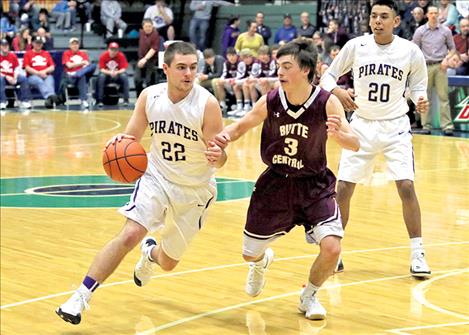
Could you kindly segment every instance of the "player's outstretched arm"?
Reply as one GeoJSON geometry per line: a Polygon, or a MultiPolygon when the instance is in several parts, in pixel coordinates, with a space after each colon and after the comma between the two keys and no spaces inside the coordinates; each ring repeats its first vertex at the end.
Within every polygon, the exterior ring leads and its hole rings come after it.
{"type": "Polygon", "coordinates": [[[105,148],[107,148],[110,144],[115,142],[120,141],[124,138],[134,139],[139,143],[142,137],[148,124],[145,110],[146,106],[146,101],[148,92],[147,89],[144,89],[138,98],[136,102],[134,110],[132,115],[125,129],[124,133],[120,133],[116,135],[107,142],[105,148]]]}
{"type": "Polygon", "coordinates": [[[214,141],[217,145],[224,149],[230,141],[235,141],[243,135],[249,130],[263,122],[267,117],[267,109],[266,94],[258,100],[251,111],[249,112],[238,121],[231,124],[223,129],[223,131],[216,135],[214,141]]]}
{"type": "Polygon", "coordinates": [[[358,151],[360,147],[359,139],[358,138],[351,128],[350,125],[345,117],[344,109],[338,98],[333,95],[331,95],[326,103],[327,121],[326,121],[328,137],[334,139],[342,148],[354,151],[358,151]]]}
{"type": "Polygon", "coordinates": [[[206,151],[204,152],[209,164],[217,168],[221,167],[226,163],[227,157],[225,152],[222,147],[217,145],[214,140],[215,136],[223,129],[223,124],[222,113],[220,108],[218,102],[214,96],[210,96],[206,104],[204,114],[204,119],[202,128],[204,139],[207,145],[206,151]]]}

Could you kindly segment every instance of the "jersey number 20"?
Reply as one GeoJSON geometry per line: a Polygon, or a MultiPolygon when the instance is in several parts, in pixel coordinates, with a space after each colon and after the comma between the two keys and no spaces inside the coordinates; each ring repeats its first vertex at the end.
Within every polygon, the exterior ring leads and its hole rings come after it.
{"type": "Polygon", "coordinates": [[[161,142],[162,148],[162,155],[164,159],[171,161],[182,161],[186,160],[185,151],[185,146],[179,143],[174,143],[172,147],[170,142],[161,142]]]}
{"type": "Polygon", "coordinates": [[[389,84],[384,84],[380,85],[376,83],[373,82],[369,84],[369,89],[370,89],[368,97],[369,102],[370,101],[377,102],[379,97],[380,102],[389,102],[390,86],[389,84]]]}

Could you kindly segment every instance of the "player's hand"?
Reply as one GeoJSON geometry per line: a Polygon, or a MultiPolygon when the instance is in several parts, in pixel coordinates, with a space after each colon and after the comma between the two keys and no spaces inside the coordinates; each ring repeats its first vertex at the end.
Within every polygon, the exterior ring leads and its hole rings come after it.
{"type": "Polygon", "coordinates": [[[214,143],[222,149],[224,150],[228,145],[231,140],[231,139],[229,135],[226,131],[223,131],[218,134],[215,137],[213,141],[214,143]]]}
{"type": "Polygon", "coordinates": [[[119,133],[121,134],[118,134],[113,137],[107,142],[103,151],[110,145],[116,142],[120,142],[121,140],[125,138],[135,140],[135,137],[132,135],[128,135],[123,133],[119,133]]]}
{"type": "Polygon", "coordinates": [[[214,141],[208,141],[208,146],[206,151],[204,152],[207,159],[210,165],[214,166],[217,161],[224,155],[224,152],[222,148],[217,145],[216,145],[214,141]]]}
{"type": "Polygon", "coordinates": [[[427,113],[429,109],[429,101],[423,97],[421,95],[418,99],[416,106],[416,111],[419,113],[427,113]]]}
{"type": "Polygon", "coordinates": [[[327,118],[326,124],[327,128],[327,133],[329,137],[337,137],[340,131],[341,127],[341,116],[337,115],[329,115],[327,118]]]}
{"type": "Polygon", "coordinates": [[[348,91],[339,87],[336,87],[333,91],[333,93],[339,100],[342,104],[344,108],[344,110],[348,112],[354,111],[359,108],[358,107],[353,100],[356,96],[353,91],[348,91]]]}

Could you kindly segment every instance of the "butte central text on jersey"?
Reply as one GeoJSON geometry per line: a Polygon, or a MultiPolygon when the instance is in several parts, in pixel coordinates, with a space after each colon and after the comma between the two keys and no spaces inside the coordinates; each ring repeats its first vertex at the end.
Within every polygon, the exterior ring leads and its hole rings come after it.
{"type": "Polygon", "coordinates": [[[327,132],[326,123],[327,117],[325,105],[331,93],[315,86],[311,95],[305,103],[295,111],[290,109],[283,88],[276,89],[268,93],[267,102],[268,116],[263,125],[261,141],[261,155],[264,162],[277,173],[294,177],[310,176],[324,173],[327,169],[326,150],[327,132]]]}

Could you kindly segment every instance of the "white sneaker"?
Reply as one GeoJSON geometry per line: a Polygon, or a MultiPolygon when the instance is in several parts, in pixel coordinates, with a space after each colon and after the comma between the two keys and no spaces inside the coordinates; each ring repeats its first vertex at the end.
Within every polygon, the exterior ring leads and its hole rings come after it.
{"type": "Polygon", "coordinates": [[[89,298],[86,298],[84,294],[78,290],[69,298],[69,299],[56,310],[56,314],[60,316],[64,321],[74,324],[79,324],[81,321],[81,314],[84,309],[90,309],[88,304],[89,298]]]}
{"type": "Polygon", "coordinates": [[[19,107],[22,109],[31,109],[32,107],[31,103],[27,101],[21,101],[19,107]]]}
{"type": "Polygon", "coordinates": [[[0,109],[6,109],[7,103],[5,102],[0,102],[0,109]]]}
{"type": "Polygon", "coordinates": [[[239,117],[243,117],[247,112],[246,110],[242,109],[243,110],[238,110],[235,114],[234,116],[239,117]]]}
{"type": "Polygon", "coordinates": [[[141,251],[142,255],[136,265],[134,271],[134,281],[137,286],[143,286],[147,284],[150,280],[153,274],[156,264],[149,260],[149,256],[152,249],[157,245],[157,241],[152,237],[148,237],[143,239],[141,243],[141,251]]]}
{"type": "Polygon", "coordinates": [[[416,251],[412,253],[410,271],[412,275],[412,276],[420,278],[426,278],[430,277],[431,273],[431,271],[429,267],[426,262],[424,253],[420,251],[416,251]]]}
{"type": "Polygon", "coordinates": [[[88,109],[89,107],[89,103],[85,100],[81,100],[81,105],[82,109],[88,109]]]}
{"type": "Polygon", "coordinates": [[[326,315],[326,311],[319,301],[316,295],[312,296],[304,296],[302,291],[300,298],[300,303],[298,309],[300,312],[305,313],[305,318],[313,320],[321,320],[325,319],[326,315]]]}
{"type": "Polygon", "coordinates": [[[265,281],[264,276],[265,272],[268,267],[272,262],[274,258],[274,253],[272,249],[266,248],[263,260],[258,264],[254,262],[249,262],[249,269],[246,284],[245,290],[247,294],[254,297],[260,294],[262,290],[265,285],[265,281]]]}

